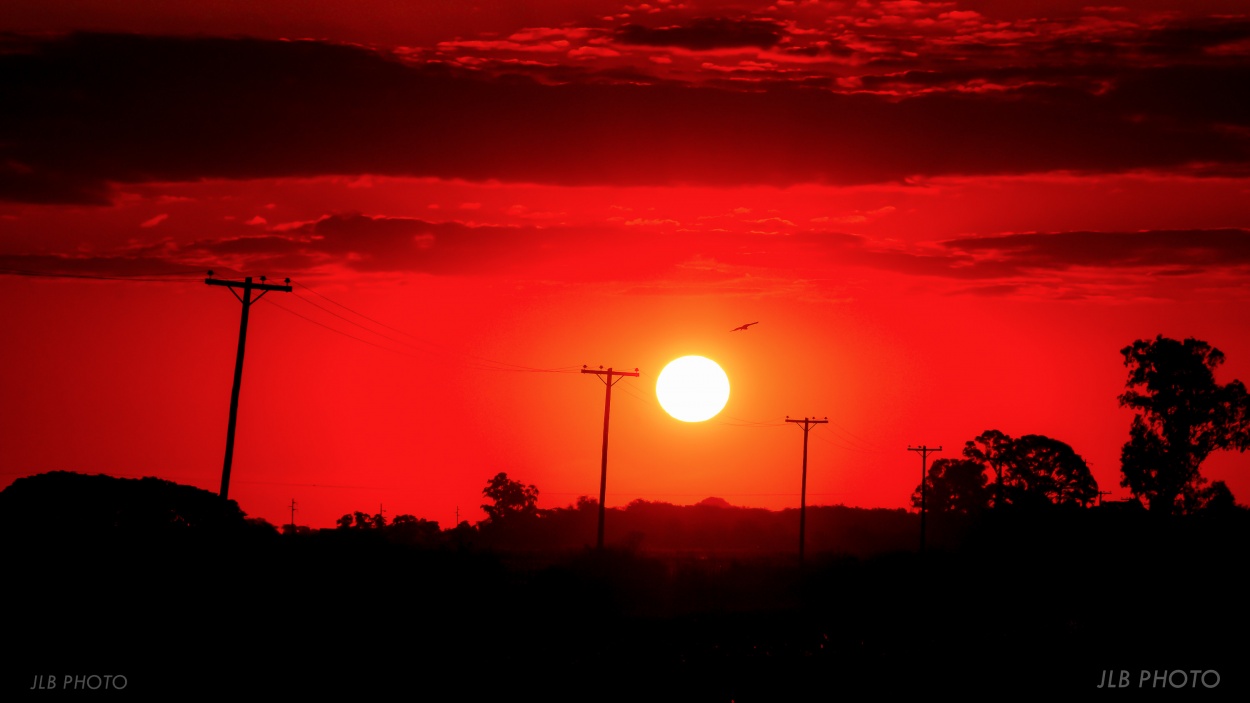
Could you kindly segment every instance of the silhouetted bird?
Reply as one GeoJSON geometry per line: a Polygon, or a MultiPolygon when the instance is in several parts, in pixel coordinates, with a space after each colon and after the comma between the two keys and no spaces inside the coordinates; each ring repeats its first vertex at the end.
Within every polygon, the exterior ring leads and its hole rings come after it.
{"type": "Polygon", "coordinates": [[[747,323],[731,330],[731,332],[736,331],[743,331],[747,330],[750,326],[754,325],[759,324],[758,320],[757,322],[747,323]]]}

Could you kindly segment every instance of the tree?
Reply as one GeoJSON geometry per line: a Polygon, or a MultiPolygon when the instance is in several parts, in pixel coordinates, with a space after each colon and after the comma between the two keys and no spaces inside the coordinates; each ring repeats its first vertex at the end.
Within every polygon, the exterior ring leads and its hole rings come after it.
{"type": "Polygon", "coordinates": [[[1236,505],[1233,494],[1224,481],[1216,480],[1200,492],[1199,499],[1195,512],[1223,515],[1246,510],[1236,505]]]}
{"type": "Polygon", "coordinates": [[[987,430],[977,437],[967,442],[963,450],[964,457],[989,467],[994,474],[996,479],[994,491],[994,505],[997,507],[1003,505],[1005,488],[1003,470],[1003,456],[1010,448],[1012,441],[1010,437],[998,430],[987,430]]]}
{"type": "MultiPolygon", "coordinates": [[[[937,512],[975,513],[985,508],[988,504],[990,493],[982,464],[969,459],[937,459],[929,468],[925,489],[925,509],[937,512]]],[[[920,486],[916,488],[912,498],[913,506],[919,508],[921,504],[920,486]]]]}
{"type": "Polygon", "coordinates": [[[392,541],[401,543],[421,545],[436,544],[440,538],[440,531],[439,524],[435,521],[431,521],[408,514],[400,514],[394,518],[390,524],[384,528],[386,536],[392,541]]]}
{"type": "Polygon", "coordinates": [[[501,472],[489,480],[482,494],[493,502],[480,506],[487,514],[487,523],[496,524],[518,517],[537,517],[537,505],[538,489],[533,485],[526,486],[520,482],[509,479],[506,473],[501,472]]]}
{"type": "Polygon", "coordinates": [[[371,516],[361,511],[355,512],[341,516],[336,522],[337,528],[341,530],[351,529],[360,530],[381,530],[386,526],[386,522],[385,518],[381,513],[371,516]]]}
{"type": "Polygon", "coordinates": [[[1086,462],[1066,443],[1041,435],[1026,435],[1011,442],[1003,458],[1004,470],[1004,497],[1007,502],[1018,505],[1066,504],[1087,507],[1097,498],[1098,489],[1086,462]]]}
{"type": "Polygon", "coordinates": [[[1235,448],[1243,452],[1250,443],[1250,401],[1245,386],[1238,380],[1222,385],[1215,381],[1214,369],[1224,362],[1224,354],[1205,342],[1190,338],[1180,341],[1158,335],[1154,340],[1139,340],[1121,350],[1128,372],[1127,391],[1118,398],[1121,406],[1136,410],[1128,442],[1123,446],[1121,456],[1122,486],[1129,488],[1135,497],[1146,500],[1151,510],[1167,514],[1194,511],[1202,501],[1203,479],[1199,466],[1213,450],[1235,448]]]}
{"type": "Polygon", "coordinates": [[[258,534],[256,523],[250,523],[235,501],[221,499],[216,493],[151,477],[132,479],[56,471],[17,479],[0,493],[0,533],[38,535],[48,538],[73,537],[100,538],[111,535],[184,535],[223,536],[233,534],[258,534]]]}
{"type": "Polygon", "coordinates": [[[1040,506],[1054,504],[1072,504],[1086,507],[1098,497],[1097,485],[1085,461],[1067,443],[1042,435],[1030,435],[1014,438],[998,430],[987,430],[964,445],[963,454],[967,460],[988,471],[997,480],[991,492],[994,497],[994,505],[1040,506]]]}

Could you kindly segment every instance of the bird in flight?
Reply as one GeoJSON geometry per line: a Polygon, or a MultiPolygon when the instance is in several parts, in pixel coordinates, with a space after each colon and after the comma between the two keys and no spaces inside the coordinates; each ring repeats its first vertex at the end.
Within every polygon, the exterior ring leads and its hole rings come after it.
{"type": "Polygon", "coordinates": [[[759,324],[758,320],[757,322],[747,323],[735,328],[729,331],[737,331],[743,331],[748,330],[749,327],[753,325],[759,324]]]}

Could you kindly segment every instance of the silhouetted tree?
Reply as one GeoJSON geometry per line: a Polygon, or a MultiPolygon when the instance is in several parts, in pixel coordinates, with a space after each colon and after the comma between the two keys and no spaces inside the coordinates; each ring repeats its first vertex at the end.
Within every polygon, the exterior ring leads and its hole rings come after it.
{"type": "Polygon", "coordinates": [[[966,443],[963,452],[965,457],[988,467],[995,475],[994,502],[995,506],[1003,505],[1004,499],[1003,455],[1010,447],[1012,441],[1010,437],[998,430],[988,430],[966,443]]]}
{"type": "Polygon", "coordinates": [[[396,542],[411,544],[436,544],[440,538],[440,529],[437,521],[431,521],[408,514],[402,514],[395,517],[390,524],[384,528],[387,538],[396,542]]]}
{"type": "MultiPolygon", "coordinates": [[[[953,459],[945,458],[934,461],[930,466],[926,479],[925,509],[937,512],[975,513],[987,507],[990,495],[983,465],[970,459],[953,459]]],[[[920,508],[921,496],[919,485],[912,496],[913,507],[920,508]]]]}
{"type": "Polygon", "coordinates": [[[1018,438],[1013,438],[998,430],[988,430],[966,443],[963,452],[966,459],[989,471],[995,477],[994,506],[1023,505],[1072,504],[1086,507],[1098,496],[1097,485],[1085,461],[1066,443],[1041,435],[1028,435],[1018,438]]]}
{"type": "Polygon", "coordinates": [[[1216,383],[1213,370],[1225,361],[1223,353],[1202,341],[1190,338],[1182,342],[1159,335],[1153,340],[1139,340],[1121,350],[1128,370],[1127,391],[1119,397],[1120,404],[1137,412],[1121,454],[1122,486],[1129,488],[1135,497],[1146,500],[1151,510],[1169,514],[1197,510],[1203,483],[1199,466],[1213,450],[1235,448],[1243,452],[1250,443],[1250,403],[1245,386],[1238,379],[1223,385],[1216,383]]]}
{"type": "Polygon", "coordinates": [[[478,530],[466,520],[463,520],[453,528],[446,531],[445,536],[446,541],[452,545],[461,548],[465,548],[471,546],[474,542],[478,534],[478,530]]]}
{"type": "Polygon", "coordinates": [[[386,525],[386,521],[384,517],[381,513],[371,516],[361,511],[355,511],[354,513],[346,514],[339,518],[336,522],[338,529],[375,530],[382,530],[386,525]]]}
{"type": "Polygon", "coordinates": [[[1199,493],[1199,500],[1195,511],[1207,513],[1226,514],[1245,509],[1236,505],[1233,494],[1224,481],[1218,481],[1213,482],[1199,493]]]}
{"type": "Polygon", "coordinates": [[[1012,441],[1003,456],[1005,499],[1013,505],[1072,504],[1087,507],[1098,497],[1097,485],[1085,461],[1066,443],[1041,435],[1027,435],[1012,441]]]}
{"type": "Polygon", "coordinates": [[[534,485],[527,486],[520,482],[509,479],[505,472],[500,472],[488,482],[482,494],[493,502],[481,506],[488,516],[487,522],[495,524],[521,516],[536,517],[538,490],[534,485]]]}

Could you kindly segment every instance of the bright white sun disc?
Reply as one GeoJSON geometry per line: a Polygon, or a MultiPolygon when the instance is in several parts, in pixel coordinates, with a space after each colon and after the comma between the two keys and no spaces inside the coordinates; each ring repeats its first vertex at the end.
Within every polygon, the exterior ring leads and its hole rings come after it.
{"type": "Polygon", "coordinates": [[[656,383],[656,392],[658,400],[663,409],[676,419],[686,422],[702,422],[715,416],[723,409],[729,397],[730,389],[728,377],[718,364],[702,356],[684,356],[669,363],[660,373],[656,383]]]}

